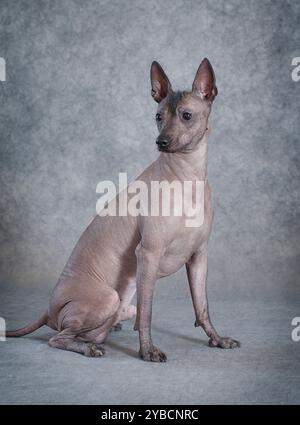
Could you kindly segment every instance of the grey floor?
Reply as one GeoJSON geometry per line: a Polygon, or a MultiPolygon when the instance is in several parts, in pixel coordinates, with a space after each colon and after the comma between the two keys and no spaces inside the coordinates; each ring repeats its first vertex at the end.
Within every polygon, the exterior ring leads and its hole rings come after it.
{"type": "MultiPolygon", "coordinates": [[[[261,297],[253,301],[240,299],[222,301],[216,294],[212,294],[211,311],[215,325],[221,333],[235,337],[242,342],[242,348],[233,350],[214,349],[207,346],[207,339],[202,330],[193,327],[194,316],[188,291],[185,287],[180,291],[174,292],[164,284],[156,292],[153,319],[153,335],[155,343],[168,354],[168,362],[164,364],[146,363],[137,358],[138,336],[132,329],[132,322],[125,322],[122,331],[110,334],[106,344],[107,354],[102,358],[87,358],[80,355],[51,348],[47,344],[47,340],[54,332],[45,327],[27,337],[0,342],[0,404],[64,404],[129,404],[133,403],[176,404],[182,403],[193,404],[258,404],[282,403],[298,404],[300,400],[300,344],[291,340],[291,319],[300,314],[298,301],[292,297],[277,301],[261,297]]],[[[0,315],[6,318],[9,327],[13,327],[35,319],[45,306],[48,294],[45,290],[2,290],[0,315]]]]}

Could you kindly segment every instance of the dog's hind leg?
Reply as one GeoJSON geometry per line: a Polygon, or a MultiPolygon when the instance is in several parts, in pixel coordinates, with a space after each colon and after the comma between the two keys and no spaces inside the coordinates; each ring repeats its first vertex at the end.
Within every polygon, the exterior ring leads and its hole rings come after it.
{"type": "Polygon", "coordinates": [[[131,319],[136,316],[136,310],[137,312],[136,306],[131,304],[133,298],[136,291],[136,278],[130,278],[126,281],[126,285],[123,285],[123,287],[119,288],[119,296],[121,301],[118,312],[118,316],[119,322],[111,329],[117,331],[122,329],[121,321],[125,321],[131,319]]]}
{"type": "Polygon", "coordinates": [[[123,321],[131,319],[136,316],[137,310],[136,306],[131,304],[122,309],[122,310],[120,313],[120,320],[123,321]]]}
{"type": "Polygon", "coordinates": [[[109,331],[118,321],[118,309],[120,304],[120,300],[117,292],[107,287],[104,293],[104,287],[101,294],[94,292],[87,297],[80,299],[80,301],[71,301],[65,304],[61,310],[57,321],[59,333],[49,340],[49,346],[75,352],[92,357],[99,357],[103,355],[105,351],[100,345],[104,340],[109,331]]]}
{"type": "MultiPolygon", "coordinates": [[[[119,310],[119,320],[121,321],[125,321],[130,319],[136,316],[136,313],[137,309],[135,305],[129,305],[129,306],[122,308],[120,312],[119,310]]],[[[111,331],[118,331],[122,330],[122,324],[119,322],[118,321],[111,329],[111,331]]]]}
{"type": "Polygon", "coordinates": [[[89,343],[78,340],[72,329],[65,329],[50,339],[48,343],[52,347],[56,348],[75,352],[91,357],[100,357],[105,354],[105,350],[98,344],[93,343],[89,342],[89,343]]]}

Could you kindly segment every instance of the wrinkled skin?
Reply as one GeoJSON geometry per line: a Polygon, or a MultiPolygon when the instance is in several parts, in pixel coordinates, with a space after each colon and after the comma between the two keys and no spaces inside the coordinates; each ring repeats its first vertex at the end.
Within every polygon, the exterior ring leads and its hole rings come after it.
{"type": "MultiPolygon", "coordinates": [[[[198,227],[185,227],[186,216],[156,217],[146,216],[104,217],[96,216],[82,235],[71,255],[51,296],[46,324],[59,332],[48,341],[51,346],[97,357],[105,353],[100,345],[105,339],[109,331],[123,320],[136,316],[135,329],[139,331],[140,345],[140,355],[145,361],[166,362],[166,355],[153,344],[151,336],[151,317],[154,286],[157,279],[173,274],[185,264],[196,317],[195,326],[202,326],[209,338],[209,345],[213,347],[232,348],[239,346],[238,340],[220,337],[210,321],[206,291],[207,269],[207,246],[213,219],[213,210],[211,202],[211,193],[207,177],[207,164],[208,120],[214,98],[217,94],[214,73],[209,62],[206,58],[198,69],[191,92],[173,92],[170,82],[158,62],[153,62],[151,71],[152,96],[158,104],[157,119],[159,134],[157,142],[161,155],[137,179],[145,182],[149,187],[151,181],[176,180],[204,181],[204,223],[198,227]],[[131,303],[137,290],[137,310],[131,303]]],[[[115,202],[121,202],[118,196],[115,202]]]]}

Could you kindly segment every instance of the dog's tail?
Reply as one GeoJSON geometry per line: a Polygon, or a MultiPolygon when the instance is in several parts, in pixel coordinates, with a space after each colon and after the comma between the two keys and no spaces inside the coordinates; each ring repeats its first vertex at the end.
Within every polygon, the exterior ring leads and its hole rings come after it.
{"type": "Polygon", "coordinates": [[[17,330],[7,331],[5,333],[7,337],[20,337],[28,334],[33,332],[38,329],[44,325],[46,325],[48,321],[48,312],[46,311],[41,317],[41,318],[31,324],[28,325],[22,328],[17,330]]]}

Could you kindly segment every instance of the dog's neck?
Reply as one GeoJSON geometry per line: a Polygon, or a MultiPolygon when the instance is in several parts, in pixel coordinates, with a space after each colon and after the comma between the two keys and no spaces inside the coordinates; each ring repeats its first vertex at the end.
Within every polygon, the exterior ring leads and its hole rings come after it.
{"type": "Polygon", "coordinates": [[[159,158],[160,163],[163,168],[167,167],[176,177],[180,181],[195,180],[207,181],[207,165],[208,141],[209,129],[204,134],[194,150],[190,152],[186,152],[162,153],[159,158]]]}

